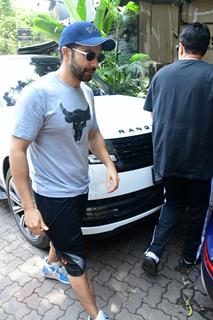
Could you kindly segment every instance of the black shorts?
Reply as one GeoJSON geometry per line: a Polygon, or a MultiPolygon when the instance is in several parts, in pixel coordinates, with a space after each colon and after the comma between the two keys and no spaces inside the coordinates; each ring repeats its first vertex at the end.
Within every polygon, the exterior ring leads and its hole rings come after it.
{"type": "MultiPolygon", "coordinates": [[[[47,233],[55,249],[58,256],[61,260],[64,265],[69,267],[72,262],[72,257],[82,260],[82,267],[85,271],[86,266],[85,262],[86,256],[82,233],[81,228],[81,221],[86,209],[88,194],[79,195],[79,196],[71,198],[55,198],[42,196],[36,193],[35,194],[35,199],[37,207],[41,213],[42,216],[45,223],[49,229],[46,233],[47,233]]],[[[74,276],[80,275],[77,269],[74,271],[72,267],[70,268],[66,268],[69,273],[74,276]]]]}

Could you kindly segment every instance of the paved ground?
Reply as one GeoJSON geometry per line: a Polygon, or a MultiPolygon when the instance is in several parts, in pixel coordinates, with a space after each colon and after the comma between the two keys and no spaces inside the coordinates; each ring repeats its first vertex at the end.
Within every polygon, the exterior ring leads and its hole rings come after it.
{"type": "MultiPolygon", "coordinates": [[[[143,223],[127,231],[108,240],[91,240],[87,241],[89,273],[92,279],[98,303],[114,320],[182,320],[186,319],[199,320],[204,319],[213,320],[213,305],[205,294],[201,284],[199,267],[194,267],[187,277],[174,270],[180,254],[185,231],[185,225],[180,226],[168,246],[162,259],[157,279],[147,276],[141,269],[142,254],[152,234],[153,224],[145,220],[143,223]]],[[[86,315],[69,286],[61,284],[56,281],[43,279],[40,273],[42,262],[41,257],[45,256],[46,252],[32,247],[21,235],[13,218],[9,213],[6,201],[0,201],[0,320],[54,320],[59,319],[68,320],[87,319],[86,315]]]]}

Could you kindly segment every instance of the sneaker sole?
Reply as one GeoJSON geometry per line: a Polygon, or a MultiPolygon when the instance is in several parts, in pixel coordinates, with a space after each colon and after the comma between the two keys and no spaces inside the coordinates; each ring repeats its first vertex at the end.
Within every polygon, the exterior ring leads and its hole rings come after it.
{"type": "Polygon", "coordinates": [[[68,284],[71,285],[70,282],[68,282],[58,279],[57,275],[55,278],[54,275],[50,275],[44,274],[42,271],[42,276],[47,279],[57,280],[58,281],[64,284],[68,284]]]}
{"type": "Polygon", "coordinates": [[[150,261],[144,260],[142,264],[142,269],[145,271],[149,274],[153,276],[156,276],[157,274],[156,265],[150,261]]]}

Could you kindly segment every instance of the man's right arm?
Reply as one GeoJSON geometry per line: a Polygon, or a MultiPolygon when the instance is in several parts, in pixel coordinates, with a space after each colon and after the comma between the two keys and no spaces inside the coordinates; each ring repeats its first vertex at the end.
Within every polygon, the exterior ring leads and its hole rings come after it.
{"type": "Polygon", "coordinates": [[[29,229],[35,234],[41,234],[48,229],[44,223],[40,213],[37,208],[33,200],[32,191],[30,184],[29,173],[29,169],[27,157],[27,150],[31,142],[29,141],[12,136],[11,142],[10,155],[10,167],[12,176],[19,195],[20,197],[25,216],[25,222],[29,229]]]}
{"type": "Polygon", "coordinates": [[[20,196],[23,208],[25,210],[36,207],[33,201],[32,196],[29,180],[29,170],[27,158],[27,151],[29,144],[30,146],[30,141],[25,140],[12,136],[11,142],[10,153],[10,167],[14,182],[20,196]]]}

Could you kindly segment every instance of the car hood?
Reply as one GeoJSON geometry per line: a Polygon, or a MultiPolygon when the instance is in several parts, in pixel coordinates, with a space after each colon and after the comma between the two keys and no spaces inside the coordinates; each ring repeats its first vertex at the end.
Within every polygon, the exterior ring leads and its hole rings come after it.
{"type": "Polygon", "coordinates": [[[4,108],[0,108],[0,127],[1,143],[0,152],[2,148],[2,145],[6,145],[9,141],[11,137],[11,129],[13,121],[14,109],[13,107],[2,107],[4,108]]]}
{"type": "Polygon", "coordinates": [[[151,116],[149,112],[143,110],[144,99],[135,97],[120,95],[111,95],[107,96],[95,96],[95,105],[96,115],[99,127],[101,132],[105,139],[114,138],[119,138],[127,136],[131,136],[146,133],[151,132],[152,124],[151,116]]]}
{"type": "MultiPolygon", "coordinates": [[[[14,107],[2,107],[4,108],[0,108],[0,132],[3,133],[11,132],[11,128],[13,119],[14,111],[14,107]]],[[[5,135],[1,136],[1,142],[4,141],[4,136],[5,135]]]]}

